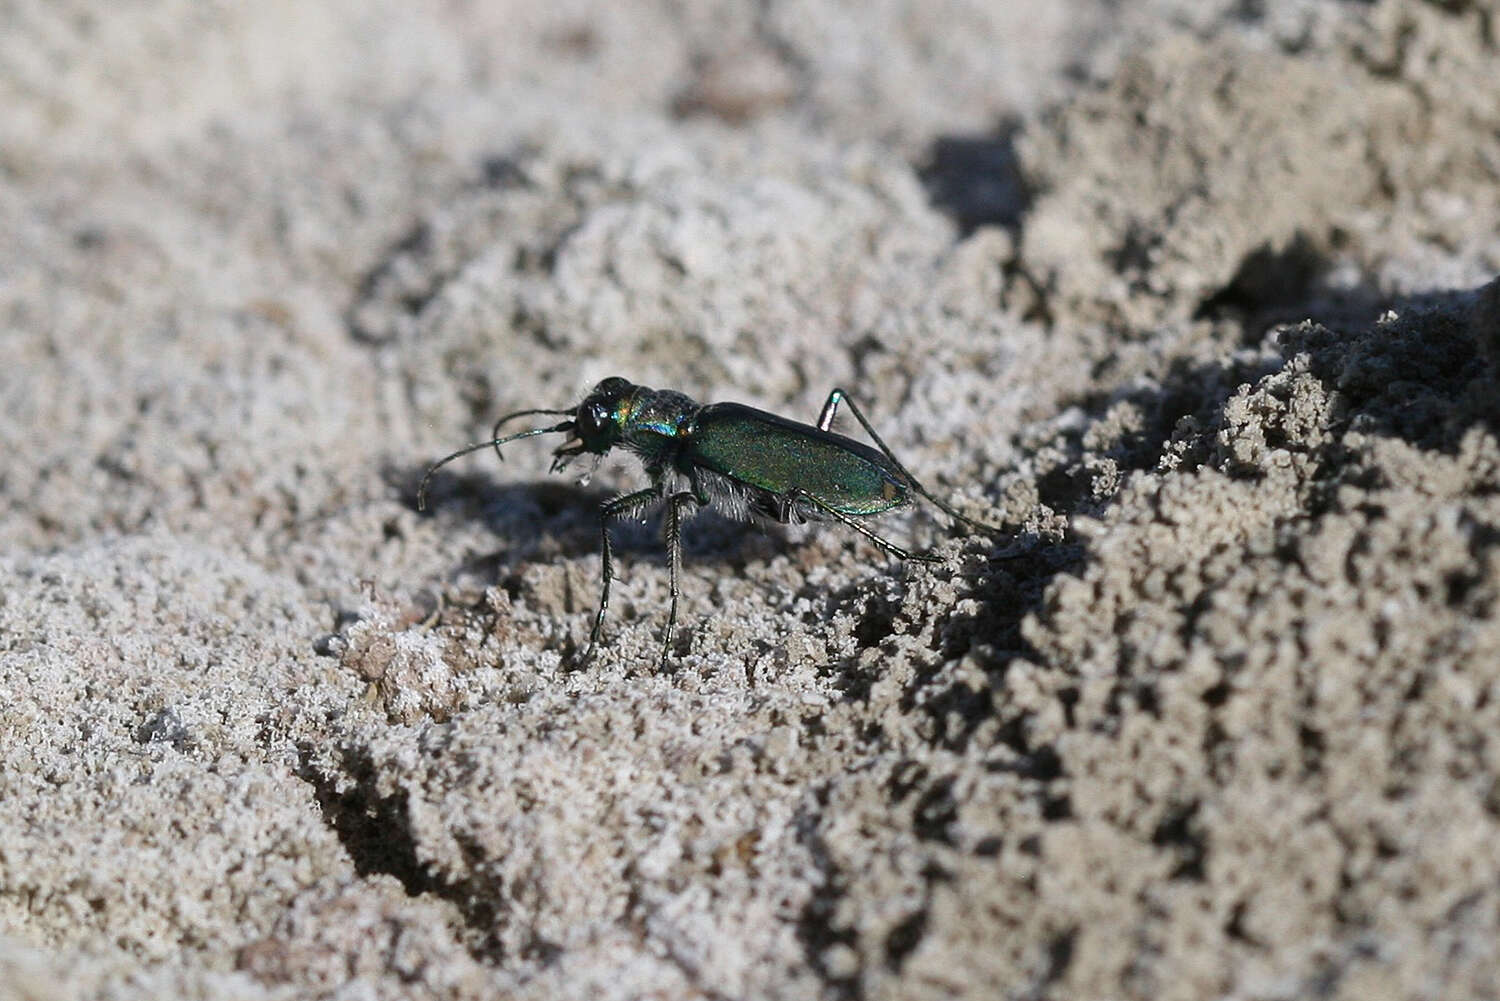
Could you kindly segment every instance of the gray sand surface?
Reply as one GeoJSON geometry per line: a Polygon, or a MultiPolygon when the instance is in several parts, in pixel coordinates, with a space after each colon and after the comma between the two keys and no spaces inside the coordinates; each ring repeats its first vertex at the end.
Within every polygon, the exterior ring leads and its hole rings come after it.
{"type": "Polygon", "coordinates": [[[1494,2],[802,2],[656,4],[23,0],[5,6],[0,60],[0,999],[1500,998],[1500,210],[1500,7],[1494,2]],[[848,387],[907,466],[966,514],[1000,523],[1030,552],[1000,559],[1011,539],[959,534],[928,508],[881,519],[879,529],[943,558],[904,567],[837,525],[758,531],[707,513],[688,526],[679,642],[669,671],[653,667],[669,583],[657,521],[619,526],[620,576],[600,656],[575,668],[599,591],[598,502],[645,482],[637,463],[611,456],[587,483],[547,473],[550,438],[460,460],[436,475],[428,514],[414,506],[423,468],[519,407],[566,407],[613,375],[812,420],[833,385],[848,387]]]}

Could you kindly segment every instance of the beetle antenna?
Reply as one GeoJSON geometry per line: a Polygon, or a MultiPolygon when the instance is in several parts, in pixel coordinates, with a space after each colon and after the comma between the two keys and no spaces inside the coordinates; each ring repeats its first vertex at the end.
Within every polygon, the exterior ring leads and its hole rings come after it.
{"type": "Polygon", "coordinates": [[[528,409],[511,413],[501,417],[494,424],[492,430],[492,437],[497,456],[503,461],[503,457],[499,451],[500,430],[503,425],[511,420],[519,417],[537,415],[557,415],[572,416],[575,411],[571,410],[539,409],[528,409]]]}
{"type": "MultiPolygon", "coordinates": [[[[570,431],[574,428],[574,422],[569,420],[550,427],[533,428],[503,437],[498,437],[468,445],[446,456],[429,466],[420,483],[417,498],[418,511],[425,511],[428,485],[433,475],[439,468],[460,457],[482,449],[494,447],[499,455],[500,445],[519,439],[548,433],[570,431]]],[[[571,411],[541,411],[521,411],[503,419],[501,423],[513,417],[533,413],[572,414],[571,411]]]]}

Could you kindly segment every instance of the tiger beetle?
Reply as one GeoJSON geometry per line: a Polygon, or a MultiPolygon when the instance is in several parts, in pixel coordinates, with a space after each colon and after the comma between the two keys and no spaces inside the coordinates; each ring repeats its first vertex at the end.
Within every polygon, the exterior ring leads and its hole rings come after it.
{"type": "Polygon", "coordinates": [[[601,505],[602,585],[599,606],[580,665],[593,658],[609,603],[613,566],[609,521],[638,512],[654,502],[665,502],[665,540],[669,563],[670,605],[658,666],[667,660],[677,617],[683,516],[707,506],[734,520],[788,523],[832,519],[860,533],[885,552],[901,561],[941,562],[939,557],[905,550],[862,524],[862,520],[902,507],[919,494],[957,522],[987,533],[1003,533],[1004,529],[966,517],[928,491],[891,452],[851,397],[843,389],[832,390],[814,427],[738,403],[701,404],[677,391],[650,389],[613,376],[600,382],[574,409],[529,409],[507,414],[496,421],[490,439],[465,446],[430,465],[421,481],[417,495],[418,511],[425,510],[428,486],[437,469],[466,454],[518,440],[543,434],[566,433],[571,436],[554,450],[550,471],[556,473],[585,452],[601,458],[618,445],[640,457],[651,485],[610,499],[601,505]],[[845,403],[879,450],[830,430],[840,404],[845,403]],[[536,415],[564,416],[559,423],[500,436],[500,428],[513,419],[536,415]]]}

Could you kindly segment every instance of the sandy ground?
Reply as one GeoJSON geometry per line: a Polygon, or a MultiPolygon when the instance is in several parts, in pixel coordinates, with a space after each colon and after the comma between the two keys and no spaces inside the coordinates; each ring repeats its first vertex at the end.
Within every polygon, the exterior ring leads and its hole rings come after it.
{"type": "Polygon", "coordinates": [[[0,998],[1141,998],[1494,998],[1500,995],[1500,301],[1500,12],[1494,2],[780,2],[753,4],[23,2],[5,5],[0,50],[0,926],[0,998]],[[837,527],[756,531],[707,513],[689,525],[679,642],[667,672],[653,667],[669,582],[657,522],[622,526],[615,603],[599,658],[577,668],[598,589],[598,502],[644,481],[638,465],[611,457],[588,483],[547,473],[548,445],[532,440],[445,467],[422,515],[414,491],[424,466],[518,407],[567,407],[612,375],[811,419],[833,385],[849,388],[908,466],[967,514],[1000,523],[1031,552],[1002,560],[1009,538],[961,534],[933,511],[898,512],[879,529],[943,559],[904,567],[837,527]]]}

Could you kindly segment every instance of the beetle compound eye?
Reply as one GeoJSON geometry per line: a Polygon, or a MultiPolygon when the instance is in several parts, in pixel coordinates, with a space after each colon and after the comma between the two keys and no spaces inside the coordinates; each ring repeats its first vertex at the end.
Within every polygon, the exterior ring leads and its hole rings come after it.
{"type": "Polygon", "coordinates": [[[620,395],[632,388],[632,384],[627,380],[619,377],[609,377],[600,382],[595,388],[594,392],[615,395],[620,395]]]}
{"type": "Polygon", "coordinates": [[[598,404],[592,404],[582,410],[578,418],[578,426],[581,437],[590,438],[599,435],[607,423],[608,415],[603,406],[598,404]]]}

